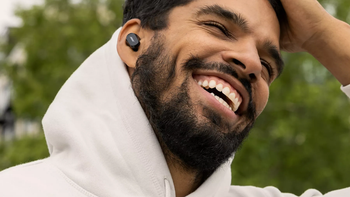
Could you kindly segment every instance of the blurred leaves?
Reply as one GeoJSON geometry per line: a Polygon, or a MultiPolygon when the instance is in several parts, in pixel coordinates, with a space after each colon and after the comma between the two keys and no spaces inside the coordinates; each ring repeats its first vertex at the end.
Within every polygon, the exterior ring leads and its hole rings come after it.
{"type": "MultiPolygon", "coordinates": [[[[232,166],[232,183],[238,185],[275,186],[286,192],[300,194],[307,189],[316,188],[324,192],[350,186],[350,101],[339,89],[340,85],[324,67],[308,54],[300,53],[298,54],[283,54],[287,66],[282,76],[273,83],[270,89],[270,101],[264,112],[259,118],[249,137],[241,149],[237,154],[232,166]]],[[[12,61],[1,62],[0,68],[13,80],[14,94],[13,103],[17,117],[37,120],[41,118],[61,86],[76,68],[95,50],[106,42],[121,23],[121,10],[122,0],[84,0],[72,2],[67,0],[46,0],[45,5],[33,7],[27,10],[18,10],[17,15],[23,19],[23,27],[11,29],[8,43],[0,45],[2,53],[10,55],[14,48],[23,48],[26,53],[25,61],[20,61],[16,58],[12,61]]],[[[13,165],[47,156],[46,145],[42,136],[38,138],[24,138],[13,142],[0,145],[0,155],[4,155],[0,160],[0,169],[13,165]]],[[[330,13],[343,20],[350,22],[349,10],[350,6],[350,1],[346,0],[320,0],[330,13]]]]}
{"type": "Polygon", "coordinates": [[[42,132],[39,136],[24,136],[19,139],[12,141],[0,143],[0,171],[9,167],[36,160],[44,158],[49,156],[48,150],[45,142],[45,138],[42,132]]]}
{"type": "Polygon", "coordinates": [[[11,29],[9,33],[10,41],[8,45],[2,48],[8,54],[16,47],[24,48],[26,59],[22,65],[18,62],[18,58],[5,64],[6,71],[12,80],[14,89],[14,109],[18,117],[33,119],[41,118],[61,86],[78,66],[95,50],[108,41],[112,34],[121,24],[122,8],[121,10],[122,0],[88,0],[72,2],[67,0],[46,0],[44,5],[39,6],[35,6],[27,10],[17,10],[17,14],[23,21],[23,26],[11,29]]]}

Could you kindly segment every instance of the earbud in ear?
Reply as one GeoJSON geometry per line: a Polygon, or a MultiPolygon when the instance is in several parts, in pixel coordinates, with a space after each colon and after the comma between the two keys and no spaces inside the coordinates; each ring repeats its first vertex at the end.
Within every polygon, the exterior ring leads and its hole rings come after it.
{"type": "Polygon", "coordinates": [[[132,50],[136,52],[137,51],[138,51],[140,44],[140,39],[136,34],[132,33],[131,33],[127,35],[126,40],[126,45],[130,47],[132,50]]]}

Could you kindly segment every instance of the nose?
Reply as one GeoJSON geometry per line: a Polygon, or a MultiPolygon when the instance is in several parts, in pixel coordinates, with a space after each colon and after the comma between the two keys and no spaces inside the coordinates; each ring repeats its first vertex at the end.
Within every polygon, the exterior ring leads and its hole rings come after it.
{"type": "Polygon", "coordinates": [[[260,75],[261,75],[262,67],[259,55],[257,49],[254,44],[244,43],[246,44],[235,45],[233,49],[222,52],[222,56],[223,60],[230,64],[234,66],[238,73],[243,73],[248,80],[249,78],[251,82],[255,82],[260,75]]]}

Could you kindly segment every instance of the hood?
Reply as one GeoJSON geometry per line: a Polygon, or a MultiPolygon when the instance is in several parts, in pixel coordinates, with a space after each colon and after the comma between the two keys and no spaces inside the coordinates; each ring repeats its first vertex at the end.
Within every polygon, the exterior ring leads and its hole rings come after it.
{"type": "MultiPolygon", "coordinates": [[[[117,30],[111,40],[91,55],[72,75],[63,86],[50,106],[43,120],[43,125],[50,154],[48,161],[58,168],[67,178],[80,188],[95,196],[103,197],[128,196],[175,197],[174,187],[171,176],[160,146],[144,112],[134,94],[126,67],[120,58],[116,49],[119,30],[117,30]]],[[[189,196],[193,197],[214,196],[222,196],[221,192],[228,192],[230,184],[230,161],[217,170],[202,186],[189,196]]]]}

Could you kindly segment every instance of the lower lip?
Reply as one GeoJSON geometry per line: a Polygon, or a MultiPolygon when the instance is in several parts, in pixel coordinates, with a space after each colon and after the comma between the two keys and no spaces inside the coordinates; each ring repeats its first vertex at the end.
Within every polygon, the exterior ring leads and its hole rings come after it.
{"type": "Polygon", "coordinates": [[[209,105],[217,111],[221,112],[224,116],[230,119],[230,121],[234,121],[234,120],[238,119],[239,116],[219,102],[215,97],[208,92],[202,87],[198,85],[196,81],[194,80],[196,86],[199,88],[200,94],[204,96],[204,98],[209,105]]]}

